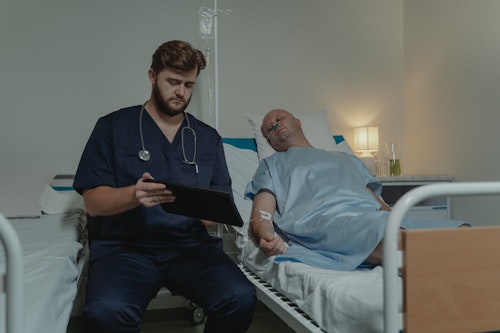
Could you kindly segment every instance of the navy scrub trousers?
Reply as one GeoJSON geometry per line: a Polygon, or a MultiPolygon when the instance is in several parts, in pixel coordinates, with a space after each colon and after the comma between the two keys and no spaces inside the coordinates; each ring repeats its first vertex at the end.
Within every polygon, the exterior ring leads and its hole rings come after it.
{"type": "Polygon", "coordinates": [[[87,289],[87,301],[82,313],[88,333],[139,332],[143,315],[151,299],[155,297],[162,285],[203,307],[207,313],[207,318],[204,333],[231,333],[246,332],[251,322],[256,302],[256,293],[254,287],[235,264],[222,250],[222,241],[218,242],[205,242],[191,248],[175,258],[162,262],[161,256],[143,252],[132,245],[120,243],[119,250],[104,255],[91,261],[87,289]]]}

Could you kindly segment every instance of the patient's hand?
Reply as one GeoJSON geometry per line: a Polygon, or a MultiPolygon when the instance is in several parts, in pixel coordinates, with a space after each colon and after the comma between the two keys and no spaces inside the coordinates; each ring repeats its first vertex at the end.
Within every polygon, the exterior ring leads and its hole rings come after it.
{"type": "Polygon", "coordinates": [[[272,233],[266,233],[260,237],[259,244],[259,248],[263,251],[266,256],[271,256],[279,254],[286,254],[287,250],[287,246],[282,238],[272,233]]]}

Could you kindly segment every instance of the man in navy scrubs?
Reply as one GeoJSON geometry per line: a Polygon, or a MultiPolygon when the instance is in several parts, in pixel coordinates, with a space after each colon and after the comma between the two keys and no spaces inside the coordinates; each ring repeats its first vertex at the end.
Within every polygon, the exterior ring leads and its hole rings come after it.
{"type": "Polygon", "coordinates": [[[171,41],[161,45],[154,53],[148,75],[152,88],[151,95],[145,104],[121,109],[99,119],[84,149],[75,178],[74,187],[83,197],[90,219],[91,243],[86,302],[82,313],[87,331],[92,333],[139,332],[143,315],[148,304],[162,286],[189,299],[203,307],[208,314],[204,332],[245,332],[250,325],[256,301],[255,289],[229,257],[223,252],[221,239],[209,235],[206,228],[215,222],[166,213],[159,204],[175,200],[175,194],[162,184],[145,182],[151,178],[231,192],[231,181],[225,160],[221,138],[215,129],[184,112],[189,103],[198,74],[206,65],[203,54],[184,41],[171,41]]]}

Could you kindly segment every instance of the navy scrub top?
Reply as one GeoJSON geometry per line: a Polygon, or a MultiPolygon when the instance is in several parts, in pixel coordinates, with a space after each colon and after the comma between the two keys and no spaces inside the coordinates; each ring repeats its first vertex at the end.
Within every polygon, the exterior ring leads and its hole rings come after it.
{"type": "MultiPolygon", "coordinates": [[[[231,181],[225,160],[222,141],[216,130],[188,114],[191,127],[196,133],[196,161],[199,173],[196,173],[195,166],[183,163],[183,156],[181,140],[181,130],[188,125],[185,118],[172,143],[170,143],[148,113],[144,111],[142,115],[142,129],[145,149],[150,151],[151,157],[147,163],[139,159],[138,152],[142,149],[139,128],[140,105],[115,111],[99,119],[85,147],[75,176],[74,187],[80,194],[86,189],[103,185],[118,188],[135,184],[144,172],[148,172],[156,179],[231,192],[231,181]]],[[[141,206],[116,216],[94,217],[93,221],[99,225],[99,230],[93,230],[95,239],[130,241],[141,243],[146,242],[153,244],[175,248],[184,245],[189,246],[210,238],[205,228],[198,219],[167,213],[159,206],[148,208],[141,206]]],[[[194,152],[194,138],[192,132],[184,130],[184,144],[186,159],[191,162],[194,152]]]]}

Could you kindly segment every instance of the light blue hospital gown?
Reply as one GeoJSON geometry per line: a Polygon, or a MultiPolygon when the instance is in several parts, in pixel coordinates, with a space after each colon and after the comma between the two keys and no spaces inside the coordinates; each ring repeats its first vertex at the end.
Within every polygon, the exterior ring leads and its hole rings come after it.
{"type": "MultiPolygon", "coordinates": [[[[291,148],[286,152],[279,152],[261,161],[252,181],[247,186],[245,196],[251,199],[263,188],[273,192],[277,201],[277,210],[274,216],[274,221],[277,231],[289,244],[288,253],[274,257],[276,262],[292,260],[318,267],[339,270],[351,270],[359,267],[383,238],[389,213],[379,209],[380,205],[366,188],[367,186],[380,196],[382,187],[358,158],[350,154],[322,150],[310,147],[291,148]]],[[[407,218],[400,224],[406,229],[456,227],[465,223],[451,220],[419,220],[407,218]]]]}

